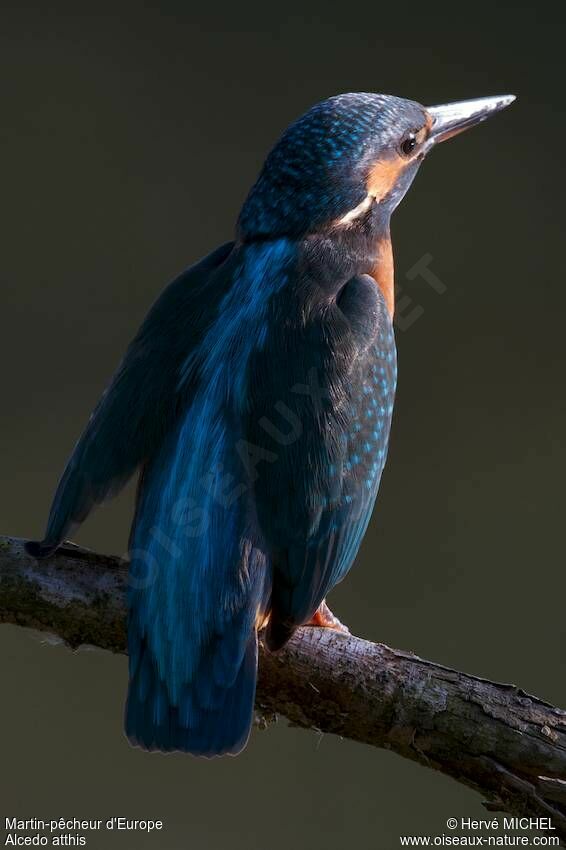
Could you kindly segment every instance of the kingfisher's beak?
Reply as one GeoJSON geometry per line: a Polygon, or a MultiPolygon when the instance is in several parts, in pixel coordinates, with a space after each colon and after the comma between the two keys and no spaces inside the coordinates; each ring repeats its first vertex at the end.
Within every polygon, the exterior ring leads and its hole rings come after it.
{"type": "Polygon", "coordinates": [[[451,103],[426,108],[432,120],[432,124],[429,137],[426,144],[428,148],[439,142],[444,141],[483,121],[507,107],[516,99],[514,95],[500,95],[451,103]]]}

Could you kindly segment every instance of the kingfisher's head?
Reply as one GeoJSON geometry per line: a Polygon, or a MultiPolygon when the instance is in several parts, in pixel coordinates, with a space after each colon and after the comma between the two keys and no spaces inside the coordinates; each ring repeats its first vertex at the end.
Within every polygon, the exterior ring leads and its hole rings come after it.
{"type": "Polygon", "coordinates": [[[511,95],[496,96],[433,107],[425,107],[416,102],[388,95],[365,93],[352,93],[333,97],[314,106],[286,130],[269,155],[241,211],[238,224],[239,236],[244,240],[285,236],[296,238],[335,226],[354,227],[373,211],[385,223],[406,192],[424,158],[435,145],[482,121],[509,105],[515,98],[511,95]]]}

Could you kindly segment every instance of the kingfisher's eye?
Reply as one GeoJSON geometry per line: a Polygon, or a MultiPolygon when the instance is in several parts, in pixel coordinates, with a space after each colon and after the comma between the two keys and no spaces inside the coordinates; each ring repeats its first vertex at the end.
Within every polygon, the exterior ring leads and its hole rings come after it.
{"type": "Polygon", "coordinates": [[[410,133],[405,137],[401,143],[400,148],[403,155],[408,156],[411,154],[417,145],[417,141],[416,137],[414,133],[410,133]]]}

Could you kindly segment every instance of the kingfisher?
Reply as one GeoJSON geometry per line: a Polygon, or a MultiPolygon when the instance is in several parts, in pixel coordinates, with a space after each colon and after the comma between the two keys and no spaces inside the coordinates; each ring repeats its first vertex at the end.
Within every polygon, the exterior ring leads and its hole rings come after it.
{"type": "Polygon", "coordinates": [[[69,460],[55,494],[44,540],[27,544],[29,553],[38,558],[52,554],[96,505],[117,492],[137,470],[140,474],[129,548],[128,613],[129,687],[125,715],[126,734],[132,743],[148,750],[182,751],[207,757],[241,752],[252,727],[260,632],[269,651],[280,651],[299,627],[308,624],[348,631],[326,606],[327,593],[349,572],[368,526],[385,462],[396,386],[393,259],[389,221],[428,153],[440,143],[507,107],[515,98],[508,94],[429,107],[396,96],[349,92],[316,104],[285,131],[269,154],[239,214],[234,240],[221,246],[173,280],[153,305],[92,415],[69,460]]]}

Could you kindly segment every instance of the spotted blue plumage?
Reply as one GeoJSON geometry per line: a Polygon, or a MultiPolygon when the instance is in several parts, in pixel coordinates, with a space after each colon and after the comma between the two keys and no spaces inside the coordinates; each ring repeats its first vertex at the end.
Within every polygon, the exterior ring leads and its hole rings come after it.
{"type": "Polygon", "coordinates": [[[246,427],[251,440],[264,454],[254,485],[254,497],[259,523],[272,556],[273,580],[271,603],[272,612],[268,638],[273,649],[283,644],[298,625],[308,620],[330,590],[350,569],[370,519],[386,457],[396,380],[396,362],[393,329],[382,294],[371,277],[365,275],[337,282],[332,292],[322,292],[305,272],[270,304],[270,333],[262,350],[254,352],[250,365],[249,411],[246,427]],[[311,311],[279,326],[280,298],[292,303],[297,289],[303,298],[308,286],[312,287],[311,311]],[[280,351],[285,351],[283,372],[272,369],[280,351]]]}

